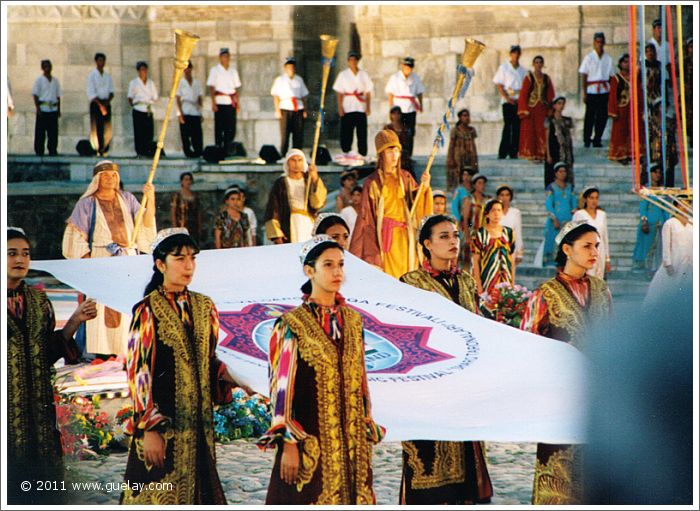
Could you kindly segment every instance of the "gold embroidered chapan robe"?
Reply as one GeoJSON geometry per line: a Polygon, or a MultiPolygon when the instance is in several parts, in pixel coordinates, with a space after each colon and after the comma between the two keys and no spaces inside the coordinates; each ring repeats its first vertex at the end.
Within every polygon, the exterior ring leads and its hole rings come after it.
{"type": "Polygon", "coordinates": [[[79,351],[73,339],[66,340],[61,330],[55,331],[55,318],[53,309],[45,293],[27,286],[23,281],[16,290],[8,290],[7,336],[7,387],[8,391],[7,416],[7,455],[8,484],[6,488],[9,504],[51,504],[60,499],[60,491],[37,491],[36,480],[47,481],[62,481],[64,472],[60,434],[56,424],[56,413],[51,371],[54,363],[61,358],[65,358],[66,363],[76,363],[79,357],[79,351]],[[22,481],[31,481],[31,491],[22,491],[20,485],[22,481]]]}
{"type": "MultiPolygon", "coordinates": [[[[443,441],[415,440],[402,442],[403,456],[402,478],[400,493],[400,504],[413,505],[451,505],[489,503],[493,494],[493,490],[484,454],[483,444],[478,441],[457,442],[443,441]]],[[[431,268],[429,262],[425,261],[421,269],[402,275],[401,281],[418,288],[437,293],[470,311],[476,313],[476,285],[472,276],[465,272],[454,270],[444,273],[431,268]]]]}
{"type": "Polygon", "coordinates": [[[307,298],[304,304],[285,314],[277,321],[270,340],[269,354],[270,372],[270,392],[273,414],[271,427],[259,440],[257,445],[264,449],[276,445],[277,450],[265,504],[309,505],[374,504],[376,500],[372,487],[372,446],[384,437],[384,429],[373,422],[371,415],[371,406],[365,366],[365,352],[362,320],[359,314],[345,305],[341,295],[337,295],[337,305],[331,308],[319,306],[307,298]],[[280,478],[280,469],[283,447],[287,442],[299,447],[299,473],[296,484],[289,485],[280,478]]]}
{"type": "Polygon", "coordinates": [[[121,504],[158,505],[227,504],[217,472],[213,422],[213,404],[231,402],[231,384],[222,379],[227,369],[215,356],[219,326],[217,310],[209,297],[186,290],[179,293],[167,293],[161,288],[152,292],[134,307],[127,357],[127,372],[134,412],[125,429],[131,438],[124,480],[131,484],[121,495],[121,504]],[[143,440],[146,431],[158,431],[164,439],[166,455],[162,469],[145,462],[143,440]],[[143,490],[134,489],[134,483],[144,483],[143,490]]]}
{"type": "Polygon", "coordinates": [[[424,187],[422,193],[418,196],[419,186],[408,171],[401,169],[397,176],[388,176],[383,171],[377,170],[366,179],[363,188],[360,211],[354,228],[350,245],[350,252],[368,263],[379,267],[386,273],[396,278],[418,268],[419,260],[415,233],[423,217],[432,214],[433,208],[432,192],[430,186],[424,187]],[[415,201],[416,205],[414,214],[411,218],[410,211],[415,201]]]}
{"type": "MultiPolygon", "coordinates": [[[[584,278],[577,279],[559,271],[555,277],[542,284],[532,295],[522,319],[521,328],[534,333],[571,344],[579,349],[583,349],[587,329],[598,321],[604,320],[609,316],[611,305],[611,296],[605,281],[596,277],[584,275],[584,278]]],[[[582,449],[580,445],[538,443],[532,501],[533,504],[568,505],[583,504],[582,449]]]]}

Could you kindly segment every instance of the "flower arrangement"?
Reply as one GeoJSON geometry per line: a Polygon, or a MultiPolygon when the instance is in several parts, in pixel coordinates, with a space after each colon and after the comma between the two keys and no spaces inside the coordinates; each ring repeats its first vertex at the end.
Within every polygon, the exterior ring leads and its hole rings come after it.
{"type": "Polygon", "coordinates": [[[233,399],[231,403],[214,407],[214,429],[216,441],[224,443],[242,438],[259,437],[270,427],[271,419],[271,409],[269,399],[257,394],[249,396],[241,388],[235,388],[232,393],[233,399]]]}
{"type": "Polygon", "coordinates": [[[100,407],[99,397],[95,396],[90,399],[82,396],[70,397],[58,394],[55,398],[57,423],[60,430],[63,452],[66,457],[76,459],[81,459],[109,453],[110,445],[113,439],[112,427],[109,416],[104,412],[99,411],[100,407]]]}
{"type": "Polygon", "coordinates": [[[525,287],[520,285],[512,285],[506,282],[502,282],[495,285],[490,292],[485,292],[480,295],[481,302],[480,307],[486,316],[497,321],[514,327],[519,328],[528,300],[532,296],[532,292],[525,287]]]}

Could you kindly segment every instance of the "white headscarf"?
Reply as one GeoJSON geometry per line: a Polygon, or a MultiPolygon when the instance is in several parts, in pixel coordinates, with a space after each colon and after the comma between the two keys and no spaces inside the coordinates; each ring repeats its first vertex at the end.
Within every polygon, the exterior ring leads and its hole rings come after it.
{"type": "MultiPolygon", "coordinates": [[[[97,172],[93,177],[91,182],[88,186],[85,192],[80,199],[94,195],[98,191],[99,187],[100,176],[103,171],[113,171],[113,169],[105,168],[106,169],[97,172]]],[[[116,164],[109,160],[102,160],[95,165],[93,169],[98,167],[104,164],[116,164]]],[[[120,176],[118,170],[117,173],[117,187],[119,190],[120,176]]]]}
{"type": "Polygon", "coordinates": [[[303,171],[304,173],[308,172],[309,167],[308,162],[304,153],[299,149],[292,149],[287,152],[284,160],[283,167],[285,175],[289,175],[289,171],[288,160],[293,156],[298,155],[302,157],[304,161],[304,167],[303,171]]]}

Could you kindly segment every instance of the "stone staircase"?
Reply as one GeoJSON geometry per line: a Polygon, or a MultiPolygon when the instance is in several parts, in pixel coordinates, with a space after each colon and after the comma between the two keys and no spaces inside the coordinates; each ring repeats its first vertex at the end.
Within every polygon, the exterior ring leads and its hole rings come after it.
{"type": "MultiPolygon", "coordinates": [[[[640,198],[632,191],[632,172],[630,167],[607,160],[607,148],[595,149],[579,149],[575,151],[575,192],[581,192],[586,186],[595,185],[601,190],[600,204],[608,216],[609,241],[613,271],[608,275],[608,283],[614,296],[645,294],[648,284],[644,275],[631,272],[633,254],[639,217],[640,198]]],[[[493,195],[500,184],[506,183],[513,187],[515,192],[513,206],[521,210],[525,249],[524,262],[516,269],[516,281],[532,289],[555,274],[555,269],[536,267],[533,263],[538,249],[544,237],[544,223],[546,218],[543,165],[535,164],[525,160],[499,160],[495,155],[484,155],[479,157],[480,172],[488,177],[487,193],[493,195]]],[[[445,156],[438,156],[432,170],[432,187],[444,189],[446,185],[445,156]]],[[[427,158],[416,157],[418,172],[425,167],[427,158]]],[[[676,183],[681,183],[680,170],[676,167],[676,183]]]]}

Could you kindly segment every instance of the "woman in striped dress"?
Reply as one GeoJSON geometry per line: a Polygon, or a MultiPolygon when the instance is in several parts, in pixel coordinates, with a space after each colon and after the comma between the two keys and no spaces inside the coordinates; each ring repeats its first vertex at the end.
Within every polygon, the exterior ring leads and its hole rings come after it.
{"type": "Polygon", "coordinates": [[[472,273],[477,285],[477,290],[479,294],[491,292],[498,283],[505,282],[513,284],[515,273],[515,263],[513,255],[516,247],[513,230],[502,225],[501,220],[503,216],[503,206],[501,201],[497,199],[491,199],[484,204],[483,217],[483,226],[478,229],[472,237],[472,273]]]}

